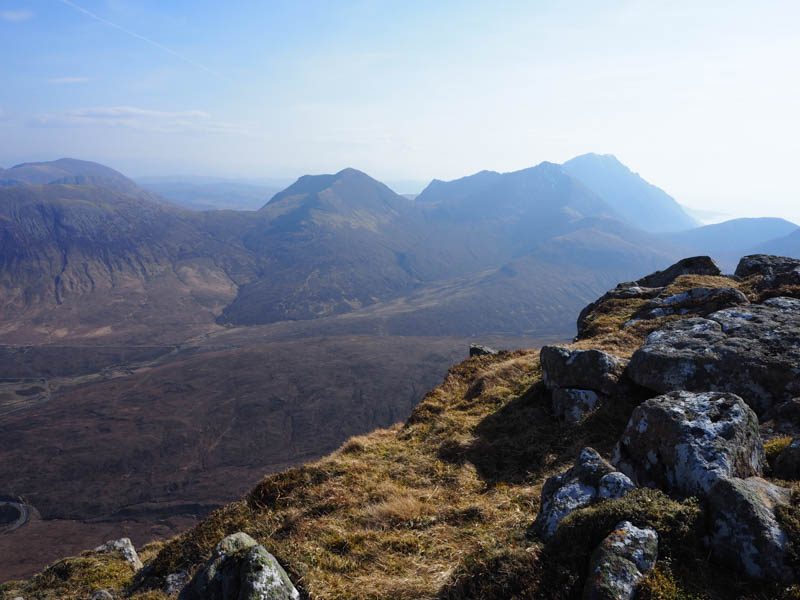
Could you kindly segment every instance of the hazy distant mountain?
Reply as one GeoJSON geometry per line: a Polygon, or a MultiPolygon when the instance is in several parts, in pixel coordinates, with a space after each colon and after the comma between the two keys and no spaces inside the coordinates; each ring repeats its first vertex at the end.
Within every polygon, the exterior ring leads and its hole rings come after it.
{"type": "Polygon", "coordinates": [[[258,210],[274,195],[283,188],[273,187],[226,181],[207,183],[195,183],[168,181],[151,183],[142,183],[143,187],[157,194],[173,204],[192,210],[258,210]]]}
{"type": "Polygon", "coordinates": [[[619,214],[590,189],[564,172],[561,166],[545,162],[534,167],[504,174],[487,171],[449,182],[434,180],[415,201],[422,206],[428,222],[441,229],[448,236],[466,240],[472,254],[496,264],[531,251],[545,240],[571,231],[580,220],[587,217],[603,217],[620,218],[619,214]]]}
{"type": "Polygon", "coordinates": [[[22,163],[5,170],[0,169],[0,187],[29,184],[57,184],[90,185],[98,186],[114,191],[138,196],[154,201],[158,201],[157,196],[141,188],[137,184],[114,169],[97,163],[69,158],[64,158],[53,161],[45,162],[22,163]]]}
{"type": "Polygon", "coordinates": [[[764,242],[752,248],[750,253],[765,253],[796,258],[800,258],[800,229],[796,229],[787,235],[764,242]]]}
{"type": "Polygon", "coordinates": [[[678,231],[696,227],[699,223],[687,214],[673,198],[661,189],[649,183],[637,174],[632,172],[613,155],[601,155],[590,153],[568,160],[563,166],[566,172],[579,180],[602,197],[607,203],[632,224],[647,231],[660,232],[678,231]]]}
{"type": "MultiPolygon", "coordinates": [[[[136,326],[140,332],[171,319],[178,324],[190,314],[193,322],[247,325],[326,318],[383,306],[379,321],[410,335],[431,332],[535,332],[539,327],[553,327],[622,276],[653,271],[675,258],[668,244],[626,224],[602,198],[553,163],[504,174],[485,171],[453,182],[435,181],[413,202],[360,171],[348,168],[331,175],[303,176],[256,211],[189,212],[95,185],[31,185],[0,188],[3,213],[0,275],[5,286],[3,317],[23,328],[26,317],[57,323],[60,313],[68,323],[64,335],[101,330],[105,324],[136,326]],[[410,298],[396,319],[394,300],[410,298]]],[[[102,177],[111,182],[130,181],[94,163],[55,161],[84,177],[102,177]]],[[[51,164],[19,167],[15,171],[28,177],[61,175],[51,164]]],[[[169,328],[155,327],[153,336],[168,336],[169,328]]]]}
{"type": "Polygon", "coordinates": [[[367,175],[354,169],[346,169],[332,175],[305,176],[275,196],[259,212],[244,236],[245,247],[267,260],[265,277],[242,287],[236,299],[224,312],[221,320],[239,324],[265,323],[289,319],[308,319],[346,312],[407,292],[422,278],[441,276],[446,272],[444,265],[432,266],[437,261],[425,252],[426,245],[420,237],[419,223],[414,227],[413,203],[367,175]]]}
{"type": "Polygon", "coordinates": [[[713,256],[725,270],[732,272],[738,260],[752,249],[796,230],[798,226],[786,220],[778,218],[740,218],[679,232],[664,235],[665,239],[695,254],[707,254],[713,256]]]}

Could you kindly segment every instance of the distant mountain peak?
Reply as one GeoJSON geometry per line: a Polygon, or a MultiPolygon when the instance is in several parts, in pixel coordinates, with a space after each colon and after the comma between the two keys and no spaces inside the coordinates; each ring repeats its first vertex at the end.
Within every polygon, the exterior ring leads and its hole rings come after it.
{"type": "Polygon", "coordinates": [[[674,198],[633,171],[612,154],[587,153],[576,157],[566,162],[562,166],[565,172],[581,182],[600,196],[613,208],[632,224],[652,232],[669,232],[689,229],[697,226],[698,222],[684,211],[674,198]]]}

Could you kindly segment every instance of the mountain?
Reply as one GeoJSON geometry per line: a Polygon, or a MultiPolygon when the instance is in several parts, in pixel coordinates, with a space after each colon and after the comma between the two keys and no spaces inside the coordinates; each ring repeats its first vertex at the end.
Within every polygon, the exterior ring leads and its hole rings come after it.
{"type": "Polygon", "coordinates": [[[762,243],[752,248],[754,253],[763,253],[796,258],[800,258],[800,229],[796,229],[788,234],[762,243]]]}
{"type": "Polygon", "coordinates": [[[178,181],[160,181],[149,183],[142,183],[143,187],[165,199],[175,205],[192,210],[258,210],[274,195],[282,188],[226,181],[209,183],[194,183],[178,181]]]}
{"type": "Polygon", "coordinates": [[[225,310],[219,320],[235,324],[267,323],[289,319],[310,319],[347,312],[408,291],[421,279],[438,277],[446,272],[446,266],[425,253],[426,243],[421,239],[412,202],[356,169],[346,169],[334,174],[301,177],[296,183],[274,196],[255,216],[243,237],[244,244],[250,251],[265,259],[265,277],[241,287],[236,298],[225,310]]]}
{"type": "Polygon", "coordinates": [[[36,332],[46,337],[109,335],[126,338],[167,334],[165,330],[203,322],[208,324],[233,297],[237,286],[254,274],[252,257],[242,248],[214,238],[202,217],[107,188],[90,185],[47,184],[0,187],[0,321],[6,341],[17,336],[33,338],[36,332]]]}
{"type": "MultiPolygon", "coordinates": [[[[693,253],[712,255],[728,272],[732,272],[739,257],[765,244],[771,240],[785,236],[799,228],[795,224],[781,218],[741,218],[678,232],[663,235],[666,240],[693,253]]],[[[775,254],[779,252],[767,252],[775,254]]]]}
{"type": "Polygon", "coordinates": [[[647,231],[658,232],[679,231],[698,226],[697,221],[688,215],[672,197],[659,188],[649,183],[637,174],[632,172],[613,155],[601,155],[590,153],[573,158],[563,164],[564,171],[574,177],[598,194],[615,210],[632,224],[647,231]]]}
{"type": "Polygon", "coordinates": [[[60,184],[85,185],[93,185],[117,192],[139,196],[154,201],[158,201],[157,196],[141,188],[134,182],[120,173],[109,167],[93,162],[68,158],[63,158],[54,161],[22,163],[5,170],[0,169],[0,186],[60,184]]]}

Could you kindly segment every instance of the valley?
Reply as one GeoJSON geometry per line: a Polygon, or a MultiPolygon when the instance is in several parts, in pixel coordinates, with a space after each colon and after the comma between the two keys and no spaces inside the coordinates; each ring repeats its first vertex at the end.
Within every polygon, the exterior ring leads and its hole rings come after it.
{"type": "MultiPolygon", "coordinates": [[[[677,234],[664,231],[667,223],[693,224],[673,199],[609,156],[587,155],[567,165],[548,163],[510,173],[482,172],[453,181],[434,180],[416,199],[405,198],[357,169],[302,177],[255,210],[189,210],[169,202],[108,167],[71,159],[21,165],[0,172],[0,495],[29,507],[31,517],[21,526],[0,536],[0,579],[29,576],[54,559],[125,534],[138,545],[177,534],[215,508],[239,497],[263,476],[326,456],[350,437],[403,422],[428,391],[439,385],[450,367],[468,356],[470,342],[508,350],[568,342],[576,335],[575,314],[621,280],[636,278],[671,264],[679,256],[711,244],[725,256],[763,244],[791,244],[797,227],[786,221],[739,221],[677,234]],[[631,210],[638,202],[653,205],[650,212],[631,210]]],[[[251,200],[260,190],[240,189],[251,200]]]]}

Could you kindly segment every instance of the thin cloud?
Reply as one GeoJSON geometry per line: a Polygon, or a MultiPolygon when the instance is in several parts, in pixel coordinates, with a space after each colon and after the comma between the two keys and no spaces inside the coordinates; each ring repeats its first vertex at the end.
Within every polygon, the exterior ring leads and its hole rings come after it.
{"type": "Polygon", "coordinates": [[[24,8],[19,10],[6,10],[0,11],[0,19],[10,22],[20,22],[25,21],[31,19],[35,16],[33,12],[24,8]]]}
{"type": "Polygon", "coordinates": [[[185,56],[166,46],[147,37],[125,28],[98,15],[68,0],[59,0],[65,5],[109,27],[116,29],[167,53],[192,66],[208,73],[216,77],[220,77],[220,74],[209,68],[185,56]]]}
{"type": "Polygon", "coordinates": [[[173,111],[160,111],[129,106],[116,106],[114,107],[93,107],[76,109],[60,114],[39,114],[29,121],[29,125],[41,127],[103,127],[122,128],[154,133],[192,133],[252,136],[252,129],[239,124],[214,120],[209,113],[199,110],[173,111]]]}
{"type": "Polygon", "coordinates": [[[50,78],[48,81],[53,84],[63,85],[66,84],[74,84],[85,83],[89,81],[89,78],[83,77],[59,77],[57,78],[50,78]]]}

